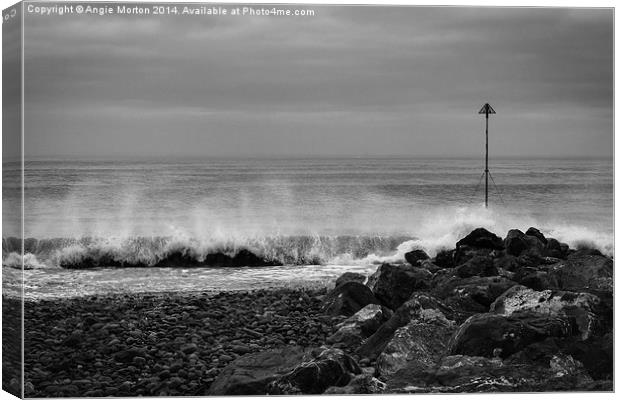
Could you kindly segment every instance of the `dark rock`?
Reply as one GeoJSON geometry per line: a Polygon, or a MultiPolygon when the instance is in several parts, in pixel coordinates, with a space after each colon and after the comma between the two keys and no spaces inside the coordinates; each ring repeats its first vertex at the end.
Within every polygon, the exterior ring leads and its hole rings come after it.
{"type": "Polygon", "coordinates": [[[386,392],[392,393],[467,392],[527,392],[579,390],[589,390],[593,387],[609,387],[602,384],[593,386],[591,378],[585,372],[579,362],[564,354],[556,354],[549,362],[547,366],[507,363],[498,358],[492,358],[458,355],[449,356],[442,359],[436,367],[428,369],[404,368],[393,374],[386,383],[386,392]]]}
{"type": "Polygon", "coordinates": [[[563,248],[560,242],[554,238],[548,238],[545,246],[544,253],[545,255],[562,259],[566,259],[567,255],[566,251],[569,247],[563,248]]]}
{"type": "Polygon", "coordinates": [[[572,340],[561,343],[562,351],[570,355],[575,359],[581,362],[592,378],[600,380],[613,380],[613,357],[614,353],[613,342],[613,333],[609,331],[606,335],[598,337],[591,337],[586,340],[572,340]]]}
{"type": "Polygon", "coordinates": [[[432,274],[436,273],[437,272],[442,269],[442,268],[433,263],[429,260],[424,260],[419,263],[420,268],[426,269],[427,270],[432,274]]]}
{"type": "Polygon", "coordinates": [[[487,312],[493,301],[511,287],[517,283],[504,277],[472,277],[463,279],[453,275],[447,275],[433,280],[434,288],[430,291],[435,297],[442,300],[446,305],[454,310],[453,317],[457,322],[461,322],[473,314],[487,312]]]}
{"type": "Polygon", "coordinates": [[[322,394],[329,386],[345,386],[351,381],[351,374],[360,374],[362,371],[355,361],[341,350],[329,348],[321,348],[320,353],[311,358],[307,357],[289,373],[277,379],[269,384],[267,393],[272,395],[309,394],[322,394]]]}
{"type": "Polygon", "coordinates": [[[477,228],[465,237],[457,242],[456,245],[457,250],[462,246],[466,246],[478,248],[482,248],[498,250],[502,250],[504,247],[502,239],[496,235],[483,228],[477,228]]]}
{"type": "Polygon", "coordinates": [[[440,301],[428,294],[424,293],[414,293],[411,298],[395,311],[393,316],[388,320],[358,348],[357,352],[360,356],[375,359],[385,348],[394,335],[397,329],[408,324],[412,321],[418,320],[424,322],[425,317],[431,317],[439,313],[450,319],[452,318],[452,311],[440,301]]]}
{"type": "Polygon", "coordinates": [[[119,362],[126,363],[131,363],[135,357],[144,357],[147,351],[143,348],[131,348],[129,349],[120,351],[113,354],[114,359],[119,362]]]}
{"type": "Polygon", "coordinates": [[[480,248],[463,245],[454,251],[453,265],[458,266],[463,264],[475,257],[484,257],[497,258],[498,254],[498,250],[487,248],[480,248]]]}
{"type": "Polygon", "coordinates": [[[454,256],[455,250],[440,250],[437,254],[434,260],[434,264],[442,268],[450,268],[454,267],[454,256]]]}
{"type": "Polygon", "coordinates": [[[532,236],[537,238],[541,241],[540,242],[546,245],[548,241],[546,237],[537,229],[533,227],[529,227],[525,233],[525,235],[532,236]]]}
{"type": "Polygon", "coordinates": [[[613,260],[607,257],[598,255],[584,255],[575,253],[569,256],[567,260],[555,264],[548,267],[547,271],[550,278],[556,280],[558,285],[559,289],[579,292],[583,291],[592,292],[613,292],[613,260]]]}
{"type": "Polygon", "coordinates": [[[408,265],[398,265],[382,264],[369,280],[370,287],[375,296],[384,305],[394,310],[401,306],[403,303],[409,299],[414,291],[421,291],[429,289],[432,275],[429,271],[423,268],[415,267],[408,265]]]}
{"type": "Polygon", "coordinates": [[[509,231],[504,242],[507,254],[515,256],[519,256],[525,252],[529,254],[542,255],[544,248],[544,243],[536,236],[525,234],[519,230],[514,229],[509,231]]]}
{"type": "Polygon", "coordinates": [[[342,343],[348,347],[359,346],[364,339],[375,333],[382,323],[388,320],[393,314],[390,310],[383,306],[373,304],[369,304],[353,315],[335,327],[339,329],[332,335],[326,339],[327,344],[342,343]]]}
{"type": "Polygon", "coordinates": [[[471,317],[458,329],[451,341],[450,348],[450,354],[457,354],[488,357],[499,356],[504,358],[521,350],[530,344],[544,340],[549,337],[567,337],[572,334],[571,323],[567,318],[541,315],[530,311],[516,312],[509,316],[493,314],[478,314],[471,317]]]}
{"type": "Polygon", "coordinates": [[[324,394],[329,395],[341,395],[364,394],[381,394],[385,389],[385,384],[371,375],[361,374],[352,378],[348,385],[340,387],[336,386],[332,386],[325,391],[324,394]]]}
{"type": "Polygon", "coordinates": [[[506,315],[511,315],[516,312],[527,310],[541,314],[556,317],[566,317],[573,321],[576,332],[583,340],[593,336],[599,326],[598,317],[595,313],[601,300],[595,295],[588,293],[556,292],[549,290],[537,291],[521,286],[514,286],[497,298],[490,308],[491,312],[506,315]]]}
{"type": "Polygon", "coordinates": [[[300,347],[283,347],[243,356],[238,358],[224,368],[214,381],[206,394],[213,396],[238,395],[263,395],[268,393],[268,385],[277,379],[293,371],[304,359],[305,352],[300,347]]]}
{"type": "Polygon", "coordinates": [[[409,252],[405,253],[404,257],[407,262],[413,266],[418,266],[421,261],[430,259],[429,255],[423,250],[420,249],[416,249],[409,252]]]}
{"type": "Polygon", "coordinates": [[[242,249],[233,257],[232,262],[234,266],[263,266],[278,265],[282,265],[281,263],[270,260],[266,260],[259,257],[253,253],[246,249],[242,249]]]}
{"type": "Polygon", "coordinates": [[[439,310],[429,310],[421,312],[421,318],[411,321],[406,325],[397,329],[393,336],[377,359],[376,366],[377,376],[386,377],[407,365],[411,367],[414,363],[417,368],[431,368],[443,356],[447,349],[447,345],[452,334],[455,329],[454,321],[449,321],[439,310]]]}
{"type": "Polygon", "coordinates": [[[357,282],[363,284],[364,284],[366,280],[366,276],[362,274],[353,272],[346,272],[341,275],[341,276],[337,278],[335,285],[336,287],[341,285],[347,282],[357,282]]]}
{"type": "Polygon", "coordinates": [[[493,259],[489,257],[485,257],[475,256],[465,263],[456,267],[455,270],[456,275],[462,278],[468,278],[474,276],[498,276],[498,271],[493,262],[493,259]]]}
{"type": "Polygon", "coordinates": [[[371,290],[367,286],[357,282],[350,281],[338,286],[328,293],[324,300],[323,310],[330,315],[338,315],[351,316],[369,304],[381,304],[371,290]]]}

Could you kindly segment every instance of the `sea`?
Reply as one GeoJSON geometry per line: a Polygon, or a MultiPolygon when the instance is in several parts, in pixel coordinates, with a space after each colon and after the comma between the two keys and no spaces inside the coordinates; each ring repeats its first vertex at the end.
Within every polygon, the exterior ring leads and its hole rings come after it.
{"type": "MultiPolygon", "coordinates": [[[[404,262],[404,254],[413,249],[422,249],[432,256],[443,248],[454,248],[456,242],[478,226],[504,237],[509,229],[525,230],[532,226],[572,247],[593,246],[613,257],[613,159],[490,159],[489,208],[484,207],[484,159],[396,158],[245,158],[118,160],[33,160],[25,162],[24,212],[25,266],[22,276],[19,244],[10,238],[19,236],[19,223],[3,225],[3,288],[6,295],[21,295],[20,284],[23,276],[23,297],[37,300],[113,293],[248,290],[271,287],[325,287],[346,270],[370,275],[382,262],[404,262]],[[221,252],[232,255],[243,248],[265,258],[277,261],[283,266],[223,268],[209,267],[190,268],[153,266],[175,250],[201,261],[208,253],[221,252]],[[116,260],[130,266],[122,268],[65,269],[60,264],[78,266],[84,260],[116,260]]],[[[21,197],[19,163],[3,163],[3,220],[16,220],[14,210],[21,197]]]]}

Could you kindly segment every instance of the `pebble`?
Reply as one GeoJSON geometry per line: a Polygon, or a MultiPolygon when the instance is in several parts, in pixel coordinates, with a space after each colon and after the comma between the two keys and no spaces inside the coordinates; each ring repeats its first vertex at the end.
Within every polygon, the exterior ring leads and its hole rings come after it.
{"type": "Polygon", "coordinates": [[[324,333],[332,332],[331,324],[325,321],[318,301],[304,302],[303,310],[293,310],[302,294],[290,289],[252,291],[242,295],[237,293],[205,294],[143,294],[109,295],[76,299],[30,302],[25,303],[26,340],[29,348],[25,362],[33,367],[26,370],[25,387],[29,397],[97,397],[131,395],[156,396],[163,393],[167,396],[191,396],[204,393],[224,367],[240,356],[290,343],[317,346],[323,345],[324,333]],[[312,327],[319,327],[325,322],[326,331],[314,336],[307,334],[312,327]],[[62,343],[73,334],[76,340],[62,343]],[[75,327],[85,327],[83,332],[75,327]]]}

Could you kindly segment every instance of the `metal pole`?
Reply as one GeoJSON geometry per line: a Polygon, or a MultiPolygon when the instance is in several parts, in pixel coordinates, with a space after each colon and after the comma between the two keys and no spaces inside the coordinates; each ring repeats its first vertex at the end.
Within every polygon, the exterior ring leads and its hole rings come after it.
{"type": "Polygon", "coordinates": [[[489,172],[488,167],[488,128],[489,114],[489,110],[487,106],[485,114],[486,116],[486,146],[485,167],[485,208],[488,208],[488,176],[489,172]]]}

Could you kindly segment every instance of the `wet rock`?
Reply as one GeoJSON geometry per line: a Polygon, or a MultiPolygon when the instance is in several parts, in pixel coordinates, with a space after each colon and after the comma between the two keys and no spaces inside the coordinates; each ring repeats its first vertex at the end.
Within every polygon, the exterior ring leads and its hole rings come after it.
{"type": "Polygon", "coordinates": [[[432,275],[427,269],[406,265],[400,265],[382,264],[369,280],[369,286],[376,297],[382,304],[394,310],[401,306],[403,303],[409,299],[414,291],[423,291],[429,289],[432,275]]]}
{"type": "Polygon", "coordinates": [[[366,276],[362,274],[353,272],[346,272],[341,275],[341,276],[337,278],[335,285],[336,287],[341,285],[347,282],[357,282],[361,284],[364,284],[366,280],[366,276]]]}
{"type": "Polygon", "coordinates": [[[441,392],[451,393],[460,392],[529,392],[571,390],[583,390],[592,386],[591,379],[570,356],[558,354],[545,366],[522,364],[507,363],[498,358],[489,358],[474,356],[454,355],[443,358],[436,367],[428,369],[403,368],[391,376],[386,383],[386,392],[395,393],[418,393],[441,392]]]}
{"type": "Polygon", "coordinates": [[[521,350],[530,344],[544,340],[549,337],[567,337],[573,334],[570,321],[564,317],[543,315],[528,311],[520,311],[507,316],[489,313],[485,314],[478,314],[471,317],[459,327],[451,341],[449,353],[454,354],[489,357],[499,356],[505,358],[521,350]]]}
{"type": "Polygon", "coordinates": [[[386,377],[406,366],[420,368],[431,368],[446,352],[449,340],[455,328],[454,322],[449,320],[439,310],[424,310],[421,314],[421,318],[413,320],[406,325],[397,329],[393,336],[377,359],[376,368],[378,376],[386,377]]]}
{"type": "Polygon", "coordinates": [[[212,384],[209,390],[206,394],[213,396],[236,395],[263,395],[268,393],[267,387],[270,383],[283,376],[289,373],[304,360],[304,352],[301,348],[295,347],[285,347],[243,356],[237,359],[223,369],[212,384]]]}
{"type": "Polygon", "coordinates": [[[533,227],[529,227],[525,233],[525,235],[536,237],[539,241],[545,245],[546,245],[548,241],[546,237],[537,229],[533,227]]]}
{"type": "Polygon", "coordinates": [[[598,327],[598,317],[596,313],[601,300],[596,296],[588,293],[554,292],[550,290],[536,291],[519,285],[511,288],[495,300],[489,311],[504,315],[511,315],[516,312],[527,310],[546,315],[566,317],[574,321],[580,337],[584,340],[592,336],[598,327]]]}
{"type": "Polygon", "coordinates": [[[506,253],[510,255],[519,256],[525,252],[529,254],[542,255],[545,245],[537,236],[525,234],[519,230],[515,229],[509,231],[504,241],[504,245],[506,249],[506,253]]]}
{"type": "Polygon", "coordinates": [[[454,267],[454,256],[455,250],[440,250],[435,257],[434,264],[442,268],[450,268],[454,267]]]}
{"type": "Polygon", "coordinates": [[[434,296],[443,301],[445,305],[455,310],[453,315],[456,322],[461,322],[473,314],[487,312],[493,301],[511,287],[517,283],[507,278],[498,276],[494,277],[480,277],[476,276],[464,279],[458,277],[453,275],[446,275],[442,277],[437,276],[433,281],[433,288],[431,292],[434,296]]]}
{"type": "Polygon", "coordinates": [[[417,266],[421,263],[419,262],[430,259],[429,255],[423,250],[419,249],[416,249],[409,252],[405,253],[404,257],[407,262],[413,266],[417,266]]]}
{"type": "Polygon", "coordinates": [[[483,228],[477,228],[465,237],[458,241],[456,244],[457,251],[461,246],[467,246],[477,248],[481,248],[498,250],[502,250],[504,246],[502,239],[496,235],[483,228]]]}
{"type": "Polygon", "coordinates": [[[369,304],[381,304],[371,290],[367,286],[357,282],[349,281],[338,286],[328,293],[324,299],[323,310],[330,315],[338,315],[351,316],[369,304]]]}
{"type": "Polygon", "coordinates": [[[560,243],[559,241],[553,238],[548,238],[545,246],[544,253],[545,255],[562,259],[566,259],[568,250],[568,245],[560,243]]]}
{"type": "Polygon", "coordinates": [[[475,256],[463,264],[456,267],[455,270],[456,275],[461,278],[468,278],[474,276],[498,276],[498,271],[493,262],[493,259],[489,257],[475,256]]]}
{"type": "Polygon", "coordinates": [[[547,269],[550,279],[556,279],[559,289],[579,292],[583,291],[590,292],[613,292],[613,260],[607,257],[599,255],[585,255],[576,253],[569,256],[567,260],[552,265],[547,269]]]}
{"type": "Polygon", "coordinates": [[[385,383],[376,378],[371,375],[363,374],[354,376],[347,385],[342,387],[334,386],[330,387],[323,393],[327,395],[341,395],[364,394],[381,394],[385,389],[385,383]]]}
{"type": "Polygon", "coordinates": [[[393,314],[390,310],[383,306],[373,304],[369,304],[353,315],[335,327],[339,329],[332,335],[326,339],[327,344],[342,343],[347,346],[359,346],[363,340],[373,334],[380,327],[382,323],[388,320],[393,314]]]}
{"type": "Polygon", "coordinates": [[[306,357],[303,362],[299,363],[291,372],[277,379],[269,384],[268,390],[268,394],[280,395],[287,394],[322,394],[329,386],[345,386],[351,381],[351,374],[357,375],[362,372],[360,368],[352,358],[345,354],[342,350],[330,348],[322,348],[310,355],[314,357],[306,357]]]}
{"type": "Polygon", "coordinates": [[[396,332],[398,328],[406,325],[412,321],[419,321],[424,322],[428,320],[432,321],[439,313],[448,319],[452,319],[452,310],[431,295],[424,293],[414,293],[411,298],[395,311],[394,315],[390,319],[380,326],[378,330],[362,343],[357,352],[360,356],[375,360],[383,351],[396,332]]]}

